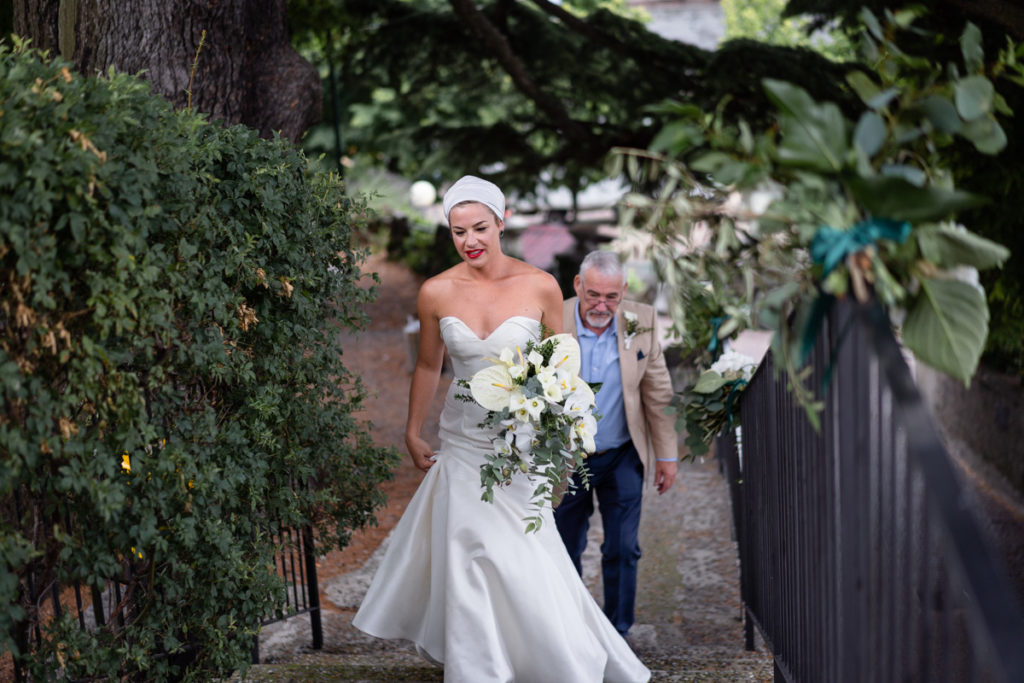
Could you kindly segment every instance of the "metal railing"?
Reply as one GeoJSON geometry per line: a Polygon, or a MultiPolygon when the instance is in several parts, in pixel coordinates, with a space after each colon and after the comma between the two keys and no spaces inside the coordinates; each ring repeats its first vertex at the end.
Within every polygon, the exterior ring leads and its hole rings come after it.
{"type": "MultiPolygon", "coordinates": [[[[40,537],[37,541],[37,557],[19,569],[19,601],[26,609],[25,618],[15,624],[10,635],[20,651],[31,656],[44,640],[47,623],[68,613],[82,630],[112,629],[116,632],[125,632],[126,620],[133,614],[133,586],[147,580],[146,576],[133,574],[131,562],[123,562],[116,576],[110,577],[102,588],[60,583],[56,550],[50,546],[50,537],[40,537]]],[[[286,588],[285,603],[278,611],[260,622],[265,625],[309,613],[312,649],[322,649],[323,635],[313,531],[310,526],[299,528],[282,527],[270,540],[275,546],[274,566],[267,569],[281,576],[286,588]]],[[[0,503],[0,522],[9,528],[50,529],[59,524],[66,530],[72,530],[75,523],[66,509],[60,512],[59,519],[23,502],[20,492],[16,491],[0,503]]],[[[28,679],[22,667],[8,653],[0,652],[0,674],[8,670],[17,682],[28,679]]],[[[251,657],[254,664],[259,662],[258,639],[254,639],[251,657]]],[[[187,659],[193,646],[186,644],[186,652],[175,656],[187,659]]],[[[165,657],[168,653],[151,653],[153,657],[165,657]]]]}
{"type": "MultiPolygon", "coordinates": [[[[262,621],[261,626],[289,619],[304,614],[309,614],[310,618],[311,641],[312,649],[319,650],[323,648],[323,632],[316,562],[314,535],[310,525],[299,529],[284,527],[274,539],[278,551],[275,555],[275,569],[286,581],[286,602],[283,609],[275,615],[262,621]]],[[[252,663],[259,663],[259,640],[257,635],[253,640],[252,663]]]]}
{"type": "Polygon", "coordinates": [[[744,392],[740,408],[741,429],[718,438],[717,449],[730,483],[741,564],[741,591],[745,609],[747,646],[752,648],[755,625],[774,654],[776,680],[838,683],[1024,681],[1024,618],[1015,592],[973,508],[973,497],[963,485],[940,440],[885,317],[878,307],[838,303],[821,331],[812,359],[814,373],[808,385],[824,389],[820,433],[814,430],[788,390],[786,376],[775,373],[770,353],[744,392]]]}

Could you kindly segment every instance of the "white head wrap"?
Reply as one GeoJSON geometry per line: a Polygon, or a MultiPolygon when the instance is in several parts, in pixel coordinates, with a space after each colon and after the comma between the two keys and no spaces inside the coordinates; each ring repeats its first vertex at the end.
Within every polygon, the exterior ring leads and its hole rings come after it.
{"type": "Polygon", "coordinates": [[[454,183],[446,192],[443,199],[443,208],[446,219],[448,221],[450,209],[461,202],[471,201],[480,203],[488,207],[495,215],[498,220],[504,220],[505,210],[505,198],[499,187],[492,182],[467,174],[454,183]]]}

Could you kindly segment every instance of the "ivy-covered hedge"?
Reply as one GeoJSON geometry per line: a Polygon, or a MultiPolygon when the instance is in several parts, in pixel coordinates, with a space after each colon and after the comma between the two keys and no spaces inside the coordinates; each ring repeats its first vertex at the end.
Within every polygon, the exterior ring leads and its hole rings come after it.
{"type": "Polygon", "coordinates": [[[0,50],[0,442],[0,643],[35,677],[165,679],[205,679],[245,667],[257,624],[283,600],[283,583],[268,570],[272,524],[317,523],[321,541],[343,545],[350,529],[366,523],[382,500],[377,484],[389,476],[394,454],[371,445],[366,425],[355,416],[365,392],[343,365],[338,330],[363,324],[360,306],[371,294],[357,286],[362,255],[350,242],[350,225],[362,209],[345,196],[336,178],[311,173],[304,158],[286,142],[261,140],[252,129],[214,125],[198,116],[174,111],[138,78],[113,74],[88,79],[17,44],[0,50]],[[111,627],[82,631],[71,615],[42,619],[43,642],[26,651],[27,625],[39,616],[18,586],[31,575],[36,584],[103,586],[108,579],[122,577],[126,599],[111,627]]]}

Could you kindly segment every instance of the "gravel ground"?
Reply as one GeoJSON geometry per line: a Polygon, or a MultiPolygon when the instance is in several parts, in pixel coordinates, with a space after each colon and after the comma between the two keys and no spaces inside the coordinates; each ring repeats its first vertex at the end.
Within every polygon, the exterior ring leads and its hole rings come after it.
{"type": "MultiPolygon", "coordinates": [[[[649,489],[642,520],[640,572],[636,622],[630,637],[635,651],[653,672],[653,681],[772,681],[772,660],[761,644],[753,653],[744,650],[739,596],[737,553],[732,537],[727,488],[713,461],[681,464],[679,480],[671,491],[661,496],[649,489]]],[[[261,665],[251,668],[246,680],[273,681],[442,681],[442,671],[424,662],[405,644],[374,639],[353,628],[350,622],[374,572],[388,535],[418,484],[421,475],[405,457],[393,480],[384,485],[390,504],[378,514],[379,526],[359,532],[344,551],[327,553],[318,564],[323,611],[324,647],[321,652],[311,652],[308,618],[300,617],[266,627],[260,638],[261,665]]],[[[403,268],[374,256],[363,270],[379,272],[382,281],[377,301],[368,307],[371,323],[368,329],[345,340],[345,361],[373,391],[364,415],[372,422],[376,443],[394,446],[404,454],[403,437],[409,377],[407,343],[402,329],[408,314],[414,312],[418,280],[403,268]]],[[[584,580],[600,603],[601,599],[599,560],[600,525],[596,523],[584,562],[584,580]]],[[[435,433],[440,401],[449,379],[443,379],[426,433],[435,433]]]]}

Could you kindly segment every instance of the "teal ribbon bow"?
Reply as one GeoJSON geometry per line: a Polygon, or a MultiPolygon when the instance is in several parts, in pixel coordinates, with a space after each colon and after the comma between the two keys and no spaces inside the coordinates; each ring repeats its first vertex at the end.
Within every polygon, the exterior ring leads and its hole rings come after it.
{"type": "Polygon", "coordinates": [[[859,251],[881,239],[886,239],[900,243],[904,243],[911,233],[911,226],[909,222],[880,218],[871,218],[856,224],[848,230],[841,230],[827,226],[821,226],[813,237],[810,247],[814,262],[823,264],[825,277],[851,253],[859,251]]]}
{"type": "Polygon", "coordinates": [[[734,415],[733,404],[748,383],[745,379],[740,378],[729,383],[727,386],[732,385],[726,399],[726,413],[728,416],[728,427],[732,428],[734,421],[734,415]]]}
{"type": "Polygon", "coordinates": [[[718,335],[720,328],[729,317],[728,314],[724,316],[714,317],[710,320],[712,327],[711,338],[707,346],[707,350],[711,353],[713,358],[717,360],[717,358],[720,352],[720,341],[718,335]]]}

